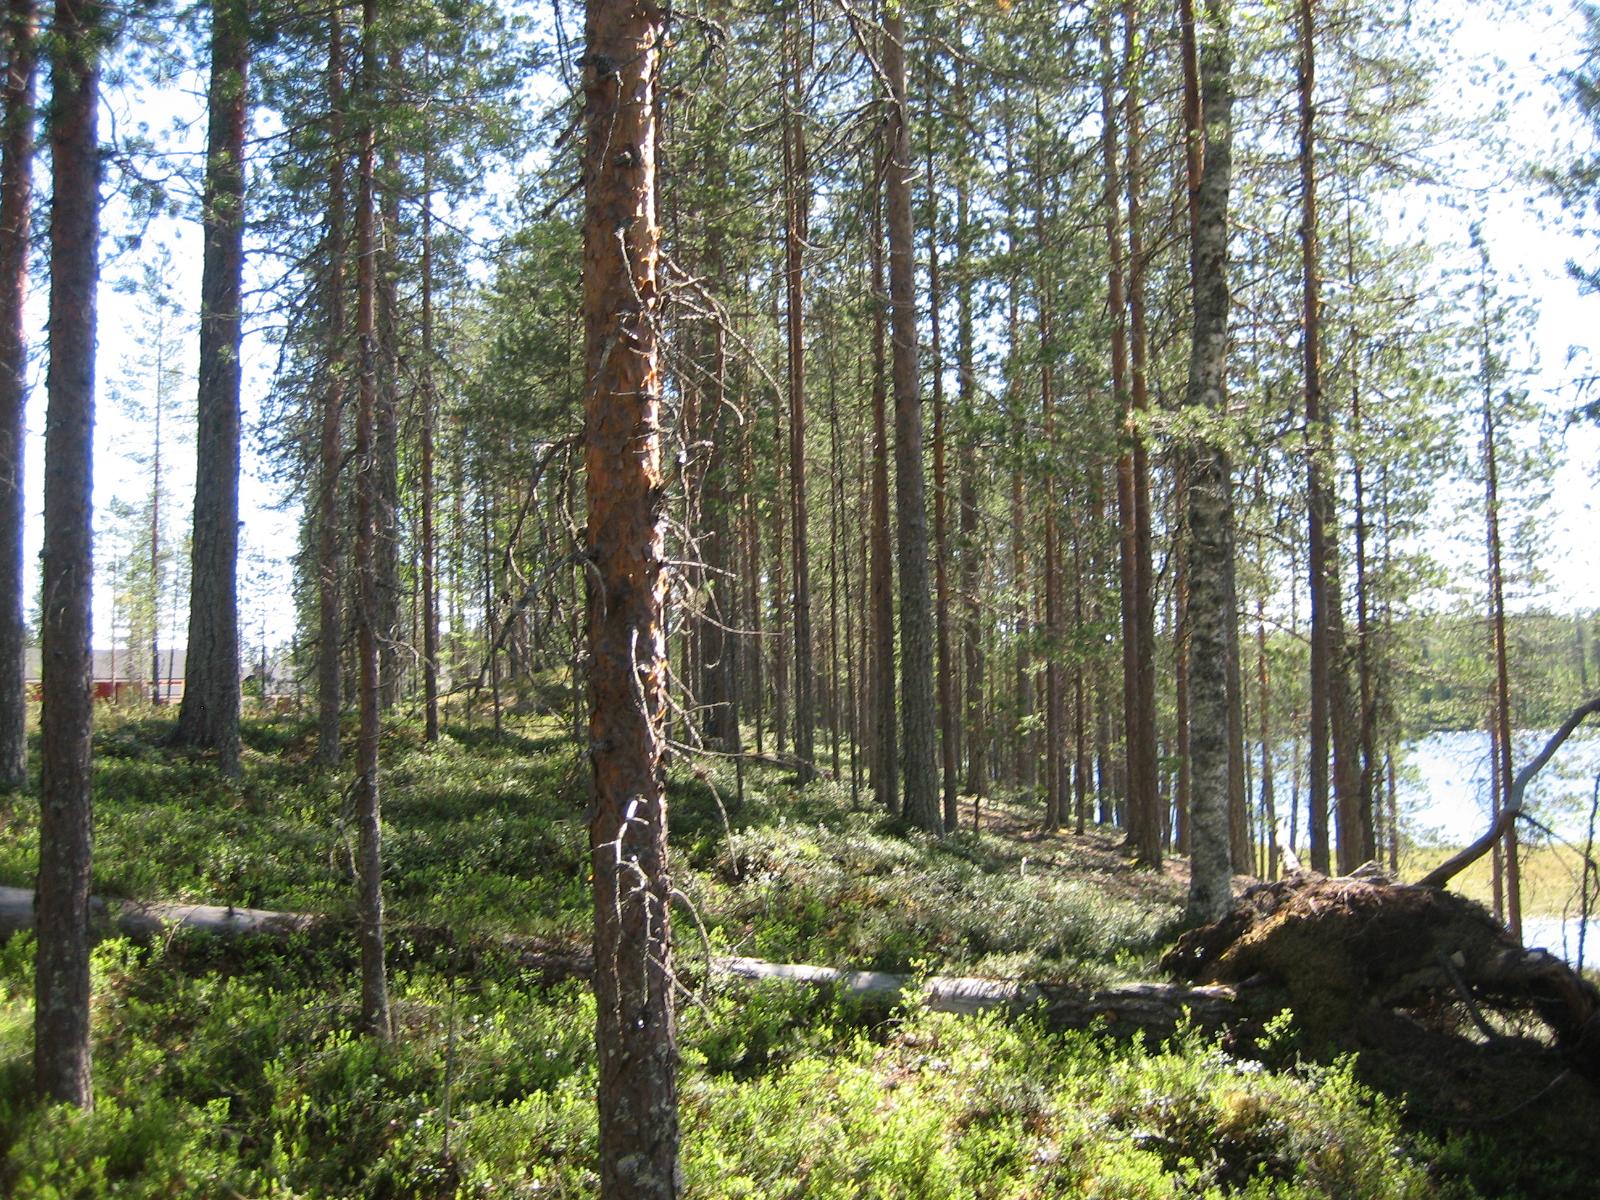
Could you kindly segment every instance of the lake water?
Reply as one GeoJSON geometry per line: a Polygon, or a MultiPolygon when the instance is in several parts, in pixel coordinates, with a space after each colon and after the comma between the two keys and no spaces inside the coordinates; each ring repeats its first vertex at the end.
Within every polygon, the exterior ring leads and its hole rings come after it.
{"type": "MultiPolygon", "coordinates": [[[[1484,732],[1439,732],[1405,745],[1399,767],[1397,794],[1403,828],[1419,843],[1464,845],[1483,833],[1489,826],[1490,738],[1484,732]]],[[[1600,768],[1600,735],[1591,729],[1575,732],[1534,780],[1525,797],[1525,810],[1567,840],[1583,844],[1600,768]]],[[[1513,770],[1519,770],[1545,744],[1549,732],[1514,734],[1513,770]]]]}
{"type": "MultiPolygon", "coordinates": [[[[1558,917],[1523,917],[1523,941],[1526,946],[1541,947],[1576,965],[1578,961],[1580,922],[1576,918],[1565,920],[1558,917]]],[[[1600,918],[1590,918],[1584,931],[1583,965],[1593,969],[1600,962],[1600,918]]]]}
{"type": "MultiPolygon", "coordinates": [[[[1404,745],[1398,761],[1396,795],[1402,828],[1410,842],[1462,847],[1489,828],[1490,738],[1483,732],[1438,732],[1404,745]]],[[[1589,728],[1576,731],[1534,780],[1525,795],[1525,810],[1564,841],[1581,849],[1586,841],[1600,773],[1600,730],[1589,728]]],[[[1525,916],[1524,941],[1576,962],[1580,921],[1552,916],[1525,916]]],[[[1571,880],[1554,883],[1560,894],[1523,894],[1526,909],[1547,912],[1576,911],[1579,883],[1575,872],[1571,880]]],[[[1514,735],[1513,770],[1518,770],[1540,750],[1550,734],[1546,730],[1514,735]]],[[[1600,965],[1600,918],[1592,917],[1585,932],[1585,965],[1600,965]]],[[[1523,823],[1520,830],[1524,844],[1542,844],[1550,838],[1523,823]]],[[[1280,754],[1280,770],[1288,772],[1289,755],[1280,754]]],[[[1302,845],[1306,818],[1302,810],[1299,825],[1302,845]]],[[[1280,805],[1286,789],[1279,783],[1280,805]]],[[[1299,796],[1305,802],[1304,785],[1299,796]]]]}

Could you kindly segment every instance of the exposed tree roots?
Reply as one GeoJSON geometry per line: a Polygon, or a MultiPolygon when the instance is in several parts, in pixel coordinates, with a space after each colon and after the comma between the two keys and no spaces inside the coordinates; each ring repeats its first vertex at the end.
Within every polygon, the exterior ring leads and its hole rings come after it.
{"type": "Polygon", "coordinates": [[[1320,1038],[1370,1043],[1399,1016],[1434,1031],[1456,1032],[1495,1042],[1519,1020],[1536,1019],[1571,1069],[1600,1083],[1600,992],[1555,955],[1521,946],[1478,904],[1434,887],[1399,884],[1375,872],[1341,879],[1300,872],[1283,880],[1249,888],[1222,921],[1185,933],[1163,964],[1184,980],[1277,990],[1305,1028],[1320,1038]]]}

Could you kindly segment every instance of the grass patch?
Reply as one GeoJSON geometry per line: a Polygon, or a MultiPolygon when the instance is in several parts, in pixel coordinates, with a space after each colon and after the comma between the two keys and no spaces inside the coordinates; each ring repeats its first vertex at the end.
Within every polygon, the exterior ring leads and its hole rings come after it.
{"type": "MultiPolygon", "coordinates": [[[[1534,843],[1519,846],[1519,862],[1524,915],[1560,917],[1577,911],[1583,860],[1580,848],[1562,844],[1534,843]]],[[[1492,864],[1488,855],[1461,872],[1450,885],[1452,889],[1486,906],[1492,906],[1493,893],[1492,864]]],[[[1418,879],[1459,851],[1461,847],[1414,847],[1402,853],[1400,863],[1401,878],[1409,880],[1418,879]]]]}

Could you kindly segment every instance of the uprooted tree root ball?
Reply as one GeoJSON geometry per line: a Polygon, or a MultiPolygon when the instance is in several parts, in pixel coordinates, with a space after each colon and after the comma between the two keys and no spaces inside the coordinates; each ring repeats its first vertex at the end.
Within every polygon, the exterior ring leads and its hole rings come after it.
{"type": "Polygon", "coordinates": [[[1593,1082],[1600,1082],[1600,992],[1553,954],[1520,946],[1479,904],[1438,888],[1400,884],[1373,871],[1336,879],[1301,871],[1282,880],[1249,887],[1221,921],[1185,933],[1162,963],[1181,978],[1199,982],[1279,989],[1306,1031],[1321,1038],[1361,1042],[1385,1021],[1400,1013],[1433,1029],[1474,1029],[1492,1041],[1500,1035],[1488,1015],[1536,1017],[1569,1067],[1593,1082]]]}

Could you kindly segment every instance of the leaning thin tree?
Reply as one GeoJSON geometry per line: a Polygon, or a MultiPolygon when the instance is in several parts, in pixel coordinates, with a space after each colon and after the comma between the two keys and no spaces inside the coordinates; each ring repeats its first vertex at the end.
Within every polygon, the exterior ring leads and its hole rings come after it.
{"type": "Polygon", "coordinates": [[[586,123],[583,294],[586,366],[587,600],[592,788],[590,839],[595,907],[594,972],[597,1018],[600,1195],[608,1200],[666,1200],[679,1194],[676,1057],[663,769],[666,652],[662,618],[666,584],[657,330],[659,229],[656,212],[657,91],[666,24],[665,8],[647,0],[588,0],[583,61],[586,123]]]}

